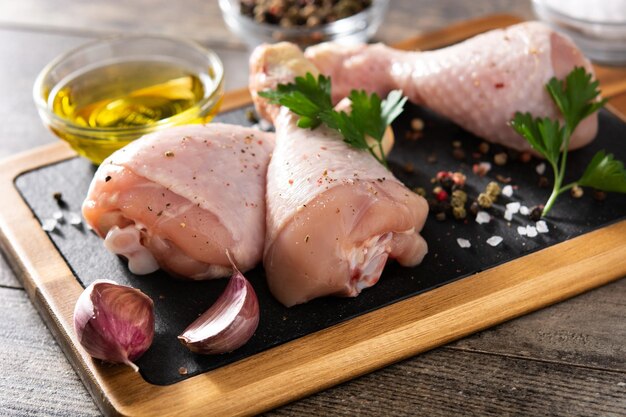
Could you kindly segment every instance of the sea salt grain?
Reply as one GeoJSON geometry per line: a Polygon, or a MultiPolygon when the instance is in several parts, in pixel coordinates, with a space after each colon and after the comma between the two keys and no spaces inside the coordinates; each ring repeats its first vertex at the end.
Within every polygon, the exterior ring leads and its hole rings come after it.
{"type": "Polygon", "coordinates": [[[537,222],[536,223],[536,229],[538,233],[547,233],[549,230],[547,225],[545,221],[541,220],[537,222]]]}
{"type": "Polygon", "coordinates": [[[52,215],[53,219],[58,220],[56,221],[62,220],[64,216],[62,212],[60,211],[55,211],[52,215]]]}
{"type": "Polygon", "coordinates": [[[513,213],[511,211],[507,210],[504,213],[504,219],[508,221],[511,221],[513,217],[513,213]]]}
{"type": "Polygon", "coordinates": [[[521,215],[528,216],[530,213],[530,209],[526,206],[521,206],[519,210],[519,212],[521,215]]]}
{"type": "Polygon", "coordinates": [[[503,240],[503,238],[499,236],[493,236],[486,240],[486,242],[491,246],[494,247],[500,244],[503,240]]]}
{"type": "Polygon", "coordinates": [[[47,232],[51,232],[55,230],[57,226],[58,223],[56,219],[52,218],[50,219],[45,219],[42,223],[42,229],[47,232]]]}
{"type": "Polygon", "coordinates": [[[545,173],[546,168],[546,164],[544,163],[540,163],[540,164],[536,166],[536,170],[537,174],[542,175],[545,173]]]}
{"type": "Polygon", "coordinates": [[[470,244],[469,240],[461,238],[457,238],[457,242],[460,247],[463,248],[470,248],[471,246],[471,242],[470,244]]]}
{"type": "Polygon", "coordinates": [[[506,211],[508,211],[512,213],[513,214],[515,214],[519,212],[521,205],[519,202],[514,202],[506,204],[506,211]]]}
{"type": "Polygon", "coordinates": [[[527,236],[533,238],[531,237],[536,237],[538,233],[537,234],[537,229],[533,226],[527,225],[526,230],[527,236]]]}
{"type": "Polygon", "coordinates": [[[479,211],[476,215],[476,221],[478,224],[482,224],[489,223],[491,219],[491,217],[487,212],[483,211],[479,211]]]}
{"type": "Polygon", "coordinates": [[[517,229],[518,234],[522,236],[526,236],[527,235],[527,231],[526,227],[522,226],[518,226],[517,229]]]}
{"type": "Polygon", "coordinates": [[[81,216],[78,214],[73,212],[69,212],[71,213],[68,213],[68,221],[70,225],[76,226],[80,225],[82,222],[81,216]]]}
{"type": "Polygon", "coordinates": [[[513,188],[511,185],[507,185],[503,187],[502,191],[502,195],[506,197],[511,197],[513,194],[513,188]]]}

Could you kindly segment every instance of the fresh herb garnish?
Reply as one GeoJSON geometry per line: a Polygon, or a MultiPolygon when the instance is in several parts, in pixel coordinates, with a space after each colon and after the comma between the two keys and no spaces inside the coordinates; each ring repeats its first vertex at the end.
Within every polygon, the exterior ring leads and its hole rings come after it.
{"type": "Polygon", "coordinates": [[[588,186],[604,191],[626,193],[626,171],[621,161],[615,160],[612,154],[608,154],[604,151],[600,151],[593,157],[580,180],[562,186],[566,168],[568,149],[571,135],[582,120],[597,111],[605,104],[607,100],[599,100],[598,81],[592,81],[592,75],[586,72],[584,68],[576,67],[568,75],[563,82],[553,77],[546,86],[547,90],[565,120],[563,126],[559,121],[548,118],[535,118],[529,113],[523,113],[517,112],[511,124],[515,131],[525,138],[534,150],[546,158],[554,173],[554,186],[551,194],[542,212],[542,216],[547,215],[560,194],[576,186],[588,186]]]}
{"type": "Polygon", "coordinates": [[[387,166],[382,141],[386,129],[402,112],[407,98],[402,96],[401,90],[393,90],[384,101],[375,93],[370,95],[363,91],[352,90],[348,97],[351,102],[351,112],[337,111],[333,108],[331,97],[331,79],[320,74],[317,79],[309,72],[303,77],[296,77],[294,83],[284,84],[279,84],[275,90],[268,90],[258,93],[262,97],[267,98],[272,104],[279,104],[288,108],[295,114],[299,116],[298,127],[314,129],[323,124],[341,134],[344,141],[355,148],[367,150],[383,165],[387,166]],[[367,139],[372,137],[373,141],[367,139]]]}

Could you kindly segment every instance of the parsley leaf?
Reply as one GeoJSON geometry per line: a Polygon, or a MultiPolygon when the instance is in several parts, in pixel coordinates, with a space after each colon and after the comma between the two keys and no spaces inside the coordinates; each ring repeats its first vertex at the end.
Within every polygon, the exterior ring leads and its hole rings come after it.
{"type": "Polygon", "coordinates": [[[567,126],[572,133],[579,123],[588,116],[599,110],[606,102],[606,100],[596,100],[600,93],[598,89],[599,83],[597,80],[592,82],[592,74],[586,72],[583,67],[576,67],[569,73],[564,82],[558,80],[554,77],[549,81],[546,87],[551,97],[557,106],[564,118],[567,126]]]}
{"type": "Polygon", "coordinates": [[[545,206],[542,215],[547,215],[560,194],[576,186],[588,186],[604,191],[626,193],[626,171],[622,162],[615,160],[612,154],[608,154],[604,151],[600,151],[596,154],[588,165],[582,177],[578,181],[562,186],[565,173],[570,136],[582,120],[599,110],[607,101],[598,99],[600,94],[598,81],[592,81],[592,75],[588,73],[581,67],[575,67],[563,81],[552,78],[546,86],[548,92],[561,114],[565,122],[563,127],[559,121],[548,118],[535,118],[530,114],[517,112],[510,124],[515,131],[527,140],[533,149],[546,158],[554,172],[554,186],[548,201],[545,206]]]}
{"type": "Polygon", "coordinates": [[[532,148],[542,155],[553,165],[557,165],[564,140],[564,130],[558,121],[547,118],[533,118],[530,113],[521,113],[517,112],[514,118],[511,122],[511,126],[528,141],[532,148]]]}
{"type": "Polygon", "coordinates": [[[287,107],[295,114],[299,116],[298,127],[314,129],[323,124],[332,129],[337,131],[342,135],[344,142],[358,149],[368,150],[380,163],[387,166],[386,160],[382,146],[382,139],[387,128],[402,112],[407,99],[403,96],[400,90],[391,91],[386,100],[382,100],[376,93],[370,94],[364,91],[352,90],[349,96],[351,103],[351,112],[337,111],[333,108],[331,97],[331,79],[320,74],[317,79],[309,72],[303,77],[296,77],[293,83],[285,84],[279,84],[275,90],[268,90],[258,93],[262,97],[266,98],[272,103],[287,107]]]}
{"type": "Polygon", "coordinates": [[[606,154],[603,150],[596,153],[592,160],[587,167],[582,177],[577,181],[577,185],[588,186],[605,191],[626,193],[626,171],[622,162],[614,159],[613,154],[606,154]]]}

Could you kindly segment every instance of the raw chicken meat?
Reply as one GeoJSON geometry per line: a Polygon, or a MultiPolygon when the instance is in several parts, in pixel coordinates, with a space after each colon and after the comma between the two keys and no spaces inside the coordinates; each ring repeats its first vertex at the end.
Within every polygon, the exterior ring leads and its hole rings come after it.
{"type": "Polygon", "coordinates": [[[267,184],[267,225],[264,264],[270,289],[275,297],[287,307],[327,295],[354,296],[377,282],[388,259],[393,258],[403,265],[412,266],[420,263],[427,251],[427,244],[419,234],[427,217],[428,206],[425,200],[408,189],[368,153],[348,146],[336,132],[321,126],[314,130],[302,129],[296,126],[297,117],[286,108],[271,105],[257,96],[258,92],[289,81],[309,70],[306,65],[295,64],[304,60],[301,50],[286,43],[258,47],[251,57],[251,90],[259,111],[273,119],[276,129],[276,146],[268,169],[267,184]],[[280,62],[286,56],[288,64],[285,68],[280,62]]]}
{"type": "MultiPolygon", "coordinates": [[[[327,43],[308,48],[305,54],[321,73],[331,76],[334,101],[338,101],[349,94],[351,89],[363,89],[384,96],[392,89],[402,89],[413,103],[426,106],[450,119],[467,130],[490,141],[521,151],[530,150],[529,144],[507,125],[516,111],[529,112],[536,116],[556,118],[558,113],[544,86],[552,76],[563,79],[575,66],[581,66],[592,72],[591,65],[569,38],[555,32],[540,22],[529,22],[485,33],[453,46],[430,52],[408,52],[396,50],[381,44],[351,46],[327,43]]],[[[570,149],[582,147],[592,141],[597,132],[597,112],[581,123],[571,138],[570,149]]]]}
{"type": "Polygon", "coordinates": [[[174,275],[194,279],[207,279],[231,275],[231,268],[226,253],[228,249],[241,271],[249,270],[261,260],[265,230],[265,182],[267,166],[274,141],[273,134],[242,127],[215,123],[206,125],[193,125],[173,128],[145,136],[111,155],[97,170],[83,206],[83,214],[87,222],[101,237],[105,237],[105,245],[110,251],[128,258],[130,271],[137,274],[145,274],[161,268],[174,275]]]}

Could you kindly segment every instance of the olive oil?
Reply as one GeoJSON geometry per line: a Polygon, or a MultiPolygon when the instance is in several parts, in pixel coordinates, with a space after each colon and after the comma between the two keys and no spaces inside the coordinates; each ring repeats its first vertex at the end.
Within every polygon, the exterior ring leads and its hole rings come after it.
{"type": "Polygon", "coordinates": [[[202,110],[198,105],[206,96],[218,88],[209,73],[198,75],[173,61],[124,61],[82,70],[71,75],[57,85],[48,95],[48,105],[55,115],[78,127],[61,131],[53,128],[56,134],[67,141],[80,153],[98,163],[111,153],[135,139],[161,125],[173,125],[206,122],[213,117],[219,106],[215,106],[208,112],[202,110]],[[93,129],[87,136],[80,128],[93,129]]]}

